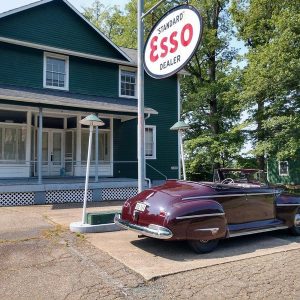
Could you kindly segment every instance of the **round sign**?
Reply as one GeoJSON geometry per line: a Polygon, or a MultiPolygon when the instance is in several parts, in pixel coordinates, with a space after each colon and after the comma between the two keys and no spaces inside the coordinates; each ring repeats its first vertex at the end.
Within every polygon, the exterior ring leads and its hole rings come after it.
{"type": "Polygon", "coordinates": [[[198,47],[202,36],[202,19],[197,9],[189,5],[180,5],[169,11],[160,19],[152,29],[150,34],[146,42],[144,52],[144,66],[147,73],[153,78],[160,79],[168,77],[176,73],[184,67],[191,59],[198,47]]]}

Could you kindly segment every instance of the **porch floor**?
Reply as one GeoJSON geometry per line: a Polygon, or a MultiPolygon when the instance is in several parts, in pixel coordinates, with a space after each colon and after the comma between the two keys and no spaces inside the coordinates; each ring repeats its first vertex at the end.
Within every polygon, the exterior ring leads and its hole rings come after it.
{"type": "MultiPolygon", "coordinates": [[[[63,177],[59,176],[57,177],[43,177],[42,182],[43,185],[52,184],[76,184],[85,183],[85,177],[79,177],[65,176],[63,177]]],[[[37,177],[32,177],[28,178],[22,178],[0,179],[0,186],[13,186],[20,185],[39,185],[37,177]]],[[[132,184],[136,183],[137,185],[137,179],[129,178],[121,178],[103,177],[99,177],[97,182],[96,182],[94,177],[89,177],[89,184],[112,183],[130,183],[132,184]]]]}

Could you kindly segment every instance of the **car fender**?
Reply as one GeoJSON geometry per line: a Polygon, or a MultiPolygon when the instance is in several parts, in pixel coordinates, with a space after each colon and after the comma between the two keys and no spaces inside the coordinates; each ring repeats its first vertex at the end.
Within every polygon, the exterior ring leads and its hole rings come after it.
{"type": "Polygon", "coordinates": [[[300,210],[300,197],[298,196],[286,193],[282,193],[276,197],[275,203],[276,209],[276,217],[279,219],[284,220],[287,226],[292,227],[294,224],[294,217],[296,213],[300,210]]]}
{"type": "Polygon", "coordinates": [[[195,199],[191,200],[188,200],[177,203],[173,206],[166,221],[166,225],[172,230],[179,239],[198,240],[202,239],[205,240],[209,240],[223,238],[227,236],[227,220],[223,208],[217,201],[209,199],[208,200],[198,199],[200,200],[195,199]]]}

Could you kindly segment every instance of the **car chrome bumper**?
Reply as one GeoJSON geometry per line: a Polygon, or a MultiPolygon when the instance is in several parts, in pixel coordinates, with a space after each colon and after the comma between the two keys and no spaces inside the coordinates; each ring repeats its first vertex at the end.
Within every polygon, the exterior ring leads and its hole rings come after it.
{"type": "Polygon", "coordinates": [[[130,223],[127,221],[121,219],[121,215],[120,214],[116,214],[114,220],[115,224],[123,228],[135,231],[143,235],[154,238],[161,239],[170,239],[173,235],[173,234],[169,229],[159,225],[151,224],[148,226],[142,226],[135,224],[130,223]]]}

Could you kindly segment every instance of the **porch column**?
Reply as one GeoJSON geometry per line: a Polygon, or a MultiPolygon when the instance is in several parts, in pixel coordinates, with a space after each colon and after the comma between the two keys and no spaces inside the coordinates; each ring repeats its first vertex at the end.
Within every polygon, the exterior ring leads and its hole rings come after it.
{"type": "Polygon", "coordinates": [[[98,145],[99,133],[99,128],[100,127],[96,126],[95,131],[95,182],[98,182],[98,165],[99,163],[98,159],[99,149],[98,145]]]}
{"type": "Polygon", "coordinates": [[[32,137],[31,124],[32,115],[31,111],[27,111],[27,118],[26,135],[26,147],[25,158],[26,164],[28,167],[28,177],[30,177],[31,159],[31,141],[32,137]]]}
{"type": "Polygon", "coordinates": [[[38,170],[38,183],[41,184],[42,182],[42,141],[43,123],[43,118],[42,109],[43,108],[39,107],[39,119],[38,136],[38,145],[37,154],[38,164],[37,162],[38,170]]]}
{"type": "Polygon", "coordinates": [[[75,163],[76,168],[75,175],[80,176],[81,174],[81,124],[79,123],[81,120],[81,115],[77,115],[77,122],[76,139],[76,165],[75,163]]]}

